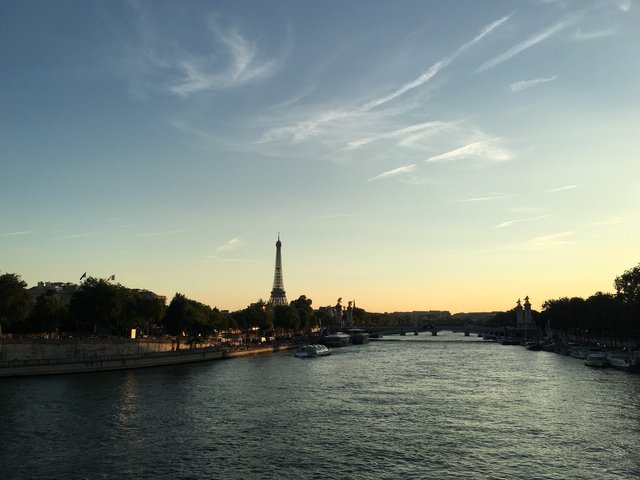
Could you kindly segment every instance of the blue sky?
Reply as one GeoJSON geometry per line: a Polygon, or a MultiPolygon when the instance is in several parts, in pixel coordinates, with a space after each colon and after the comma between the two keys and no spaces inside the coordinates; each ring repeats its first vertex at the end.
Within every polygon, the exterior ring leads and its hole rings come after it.
{"type": "Polygon", "coordinates": [[[152,289],[171,298],[176,291],[221,309],[237,309],[270,295],[277,235],[281,235],[285,287],[290,300],[305,294],[319,307],[349,297],[369,311],[447,309],[456,312],[512,308],[518,298],[529,294],[536,309],[547,299],[612,290],[613,278],[640,261],[637,241],[640,228],[640,6],[631,0],[413,1],[227,1],[4,1],[0,3],[0,271],[19,273],[30,286],[38,281],[77,281],[83,272],[100,278],[114,274],[124,286],[152,289]]]}

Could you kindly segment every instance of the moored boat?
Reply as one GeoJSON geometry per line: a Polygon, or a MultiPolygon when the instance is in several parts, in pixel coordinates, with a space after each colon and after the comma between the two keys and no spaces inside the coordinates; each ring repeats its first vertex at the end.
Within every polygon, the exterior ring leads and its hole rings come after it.
{"type": "Polygon", "coordinates": [[[528,350],[534,351],[538,351],[542,350],[542,347],[540,343],[536,341],[528,341],[530,342],[525,342],[525,346],[527,349],[528,350]]]}
{"type": "Polygon", "coordinates": [[[305,345],[299,347],[293,355],[299,358],[311,358],[330,355],[330,350],[326,346],[317,344],[311,344],[305,345]]]}
{"type": "Polygon", "coordinates": [[[622,370],[630,370],[632,366],[632,361],[631,356],[623,352],[611,352],[607,354],[607,360],[610,365],[614,368],[622,370]]]}
{"type": "Polygon", "coordinates": [[[588,354],[584,361],[584,365],[592,367],[604,367],[608,366],[607,353],[600,351],[593,351],[588,354]]]}
{"type": "Polygon", "coordinates": [[[580,346],[570,346],[570,356],[573,358],[582,359],[586,359],[589,354],[590,353],[588,349],[580,346]]]}
{"type": "Polygon", "coordinates": [[[329,347],[342,347],[350,345],[350,339],[351,337],[347,334],[340,332],[328,335],[324,337],[324,344],[329,347]]]}
{"type": "Polygon", "coordinates": [[[355,329],[349,329],[348,332],[352,344],[364,344],[369,342],[369,334],[361,329],[353,328],[355,329]]]}

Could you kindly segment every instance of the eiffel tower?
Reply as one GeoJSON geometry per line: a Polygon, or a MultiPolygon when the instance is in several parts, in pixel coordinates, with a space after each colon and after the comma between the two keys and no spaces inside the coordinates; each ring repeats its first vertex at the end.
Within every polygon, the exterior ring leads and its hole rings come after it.
{"type": "Polygon", "coordinates": [[[281,253],[281,242],[278,233],[278,239],[276,243],[276,258],[273,288],[271,292],[271,296],[269,302],[271,306],[288,305],[282,276],[281,253]]]}

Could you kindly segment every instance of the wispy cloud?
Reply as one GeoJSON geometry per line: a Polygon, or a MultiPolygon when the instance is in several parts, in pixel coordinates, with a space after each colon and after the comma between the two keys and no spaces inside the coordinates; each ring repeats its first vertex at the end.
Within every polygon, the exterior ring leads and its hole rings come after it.
{"type": "Polygon", "coordinates": [[[195,56],[191,55],[179,61],[176,66],[180,72],[182,78],[174,84],[169,87],[170,91],[185,97],[200,91],[214,89],[221,89],[238,86],[268,77],[274,73],[280,65],[282,58],[277,57],[269,58],[261,58],[256,42],[251,41],[244,36],[235,27],[225,28],[215,22],[210,22],[210,28],[214,38],[214,43],[222,47],[220,51],[213,53],[209,56],[195,56]],[[218,69],[220,56],[226,60],[223,70],[218,69]]]}
{"type": "Polygon", "coordinates": [[[32,233],[31,231],[18,231],[16,232],[1,233],[0,236],[1,237],[8,237],[21,236],[26,235],[32,233]]]}
{"type": "Polygon", "coordinates": [[[612,217],[612,218],[591,222],[586,224],[587,226],[592,227],[597,227],[614,225],[623,223],[624,219],[620,217],[612,217]]]}
{"type": "Polygon", "coordinates": [[[513,92],[517,92],[534,87],[540,84],[550,82],[557,79],[557,75],[552,77],[542,78],[536,78],[534,79],[515,82],[509,85],[509,89],[513,92]]]}
{"type": "Polygon", "coordinates": [[[632,0],[617,0],[617,3],[616,1],[618,7],[621,11],[626,12],[630,11],[630,10],[632,6],[632,0]]]}
{"type": "Polygon", "coordinates": [[[577,41],[587,41],[599,39],[608,37],[616,35],[617,32],[613,29],[607,29],[599,30],[588,32],[584,32],[578,28],[572,38],[577,41]]]}
{"type": "MultiPolygon", "coordinates": [[[[387,95],[373,99],[359,106],[329,108],[315,113],[301,121],[296,122],[292,124],[279,127],[271,128],[263,134],[260,143],[288,140],[293,144],[317,135],[324,131],[328,125],[336,125],[341,122],[352,125],[378,108],[425,84],[467,50],[508,20],[512,15],[507,15],[482,28],[475,37],[451,53],[430,66],[427,70],[415,79],[406,83],[387,95]]],[[[359,146],[357,142],[350,147],[355,149],[359,146]]],[[[366,144],[370,139],[364,139],[366,144]]]]}
{"type": "Polygon", "coordinates": [[[421,86],[430,80],[441,70],[446,67],[464,52],[477,43],[509,19],[512,15],[507,15],[482,28],[477,36],[437,62],[432,65],[417,78],[403,85],[388,95],[372,100],[364,105],[362,109],[367,111],[389,102],[399,97],[409,91],[421,86]]]}
{"type": "Polygon", "coordinates": [[[543,215],[521,219],[511,220],[503,222],[495,226],[494,228],[502,228],[510,226],[515,224],[527,222],[550,217],[550,214],[545,214],[547,215],[543,215]]]}
{"type": "Polygon", "coordinates": [[[568,238],[575,232],[569,231],[564,232],[548,235],[536,237],[521,243],[512,245],[507,248],[511,249],[528,251],[531,250],[545,250],[561,248],[576,243],[568,238]]]}
{"type": "Polygon", "coordinates": [[[482,197],[474,197],[466,199],[456,201],[455,203],[473,203],[491,201],[506,199],[512,198],[512,195],[504,195],[498,194],[500,195],[494,195],[482,197]]]}
{"type": "Polygon", "coordinates": [[[237,238],[233,238],[222,245],[216,248],[216,252],[227,252],[235,250],[240,247],[246,244],[243,240],[237,238]]]}
{"type": "Polygon", "coordinates": [[[522,52],[553,36],[565,28],[570,24],[570,21],[562,21],[532,36],[526,40],[512,47],[500,55],[482,64],[475,72],[481,72],[492,68],[508,60],[522,52]]]}
{"type": "Polygon", "coordinates": [[[153,237],[171,235],[177,234],[185,232],[185,230],[170,230],[168,231],[161,231],[145,233],[137,234],[134,236],[139,237],[153,237]]]}
{"type": "Polygon", "coordinates": [[[129,2],[131,15],[129,23],[135,27],[134,40],[126,46],[128,54],[123,59],[133,95],[145,98],[151,92],[169,92],[185,98],[203,91],[226,89],[240,86],[265,79],[277,72],[291,49],[292,41],[287,33],[278,50],[268,52],[263,43],[240,29],[233,21],[215,16],[204,17],[189,25],[189,34],[200,37],[198,49],[185,47],[191,40],[167,35],[166,30],[173,26],[161,24],[162,20],[136,2],[129,2]]]}
{"type": "Polygon", "coordinates": [[[95,235],[95,232],[88,232],[86,233],[74,234],[57,237],[53,238],[53,240],[63,240],[74,239],[90,237],[95,235]]]}
{"type": "Polygon", "coordinates": [[[379,140],[393,138],[407,135],[415,132],[435,129],[439,129],[448,124],[447,122],[433,121],[431,122],[426,122],[409,126],[389,132],[380,133],[380,134],[360,139],[355,141],[349,142],[348,147],[350,149],[360,148],[360,147],[379,140]]]}
{"type": "Polygon", "coordinates": [[[430,157],[424,161],[429,163],[440,162],[451,162],[470,158],[475,159],[486,160],[492,162],[498,162],[507,161],[512,159],[512,154],[506,149],[495,144],[498,142],[494,141],[482,141],[471,143],[447,152],[430,157]]]}
{"type": "Polygon", "coordinates": [[[549,193],[565,191],[575,189],[579,187],[579,185],[567,185],[561,187],[545,190],[544,189],[543,193],[549,193]]]}
{"type": "Polygon", "coordinates": [[[400,167],[382,173],[367,180],[369,182],[375,181],[380,179],[392,177],[404,174],[411,172],[416,168],[416,164],[412,164],[400,167]]]}

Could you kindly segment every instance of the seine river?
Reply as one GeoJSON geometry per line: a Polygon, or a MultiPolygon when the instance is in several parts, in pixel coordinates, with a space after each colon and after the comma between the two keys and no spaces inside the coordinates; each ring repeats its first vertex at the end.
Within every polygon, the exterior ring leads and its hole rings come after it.
{"type": "Polygon", "coordinates": [[[578,360],[546,352],[532,352],[518,346],[503,346],[443,331],[439,336],[402,337],[334,350],[330,358],[296,359],[290,352],[188,365],[117,372],[0,380],[0,477],[4,479],[390,479],[627,479],[640,477],[640,376],[612,370],[589,369],[578,360]]]}

